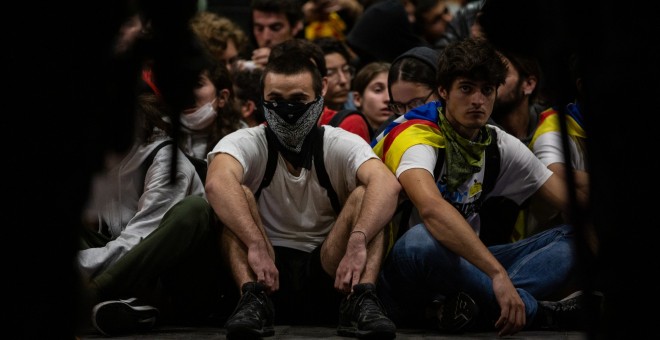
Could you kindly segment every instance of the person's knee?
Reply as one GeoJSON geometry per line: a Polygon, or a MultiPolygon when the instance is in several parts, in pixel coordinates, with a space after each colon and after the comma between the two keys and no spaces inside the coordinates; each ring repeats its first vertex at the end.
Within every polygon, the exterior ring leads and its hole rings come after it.
{"type": "Polygon", "coordinates": [[[199,228],[208,228],[210,225],[212,211],[209,204],[203,197],[197,196],[188,196],[172,207],[164,218],[165,221],[169,221],[169,223],[187,229],[190,231],[199,228]]]}

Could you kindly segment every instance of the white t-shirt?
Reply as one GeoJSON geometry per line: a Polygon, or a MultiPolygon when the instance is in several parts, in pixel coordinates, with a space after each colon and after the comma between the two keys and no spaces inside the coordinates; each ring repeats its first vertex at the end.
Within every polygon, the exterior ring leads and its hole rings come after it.
{"type": "MultiPolygon", "coordinates": [[[[493,188],[488,196],[505,196],[520,205],[542,186],[552,173],[520,140],[497,127],[490,125],[497,132],[497,143],[500,153],[500,171],[493,188]]],[[[446,161],[436,182],[445,199],[457,208],[476,232],[480,233],[480,221],[479,216],[475,211],[475,203],[480,197],[485,172],[484,167],[466,181],[454,192],[447,192],[445,175],[446,171],[446,161]]],[[[422,143],[409,148],[402,156],[400,164],[395,173],[398,178],[404,171],[414,168],[424,168],[432,174],[437,160],[437,148],[422,143]]],[[[415,208],[411,216],[411,226],[422,222],[415,208]]]]}
{"type": "MultiPolygon", "coordinates": [[[[258,200],[258,209],[268,237],[274,246],[282,246],[310,252],[323,242],[334,224],[337,216],[331,204],[326,191],[320,184],[313,163],[310,171],[303,168],[299,176],[295,176],[288,172],[283,156],[278,155],[277,166],[270,185],[263,189],[258,200]]],[[[356,189],[357,170],[366,161],[373,158],[378,158],[369,145],[361,137],[339,128],[324,126],[325,131],[323,140],[324,162],[332,186],[337,194],[342,206],[352,190],[356,189]]],[[[244,184],[254,192],[258,190],[265,171],[268,157],[268,151],[265,126],[262,125],[238,130],[224,137],[207,156],[210,163],[214,155],[220,152],[230,154],[244,167],[244,184]]]]}

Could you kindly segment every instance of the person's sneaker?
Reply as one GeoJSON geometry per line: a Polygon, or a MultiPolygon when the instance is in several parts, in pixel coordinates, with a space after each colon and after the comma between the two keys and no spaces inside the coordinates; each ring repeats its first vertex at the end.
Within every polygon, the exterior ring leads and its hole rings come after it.
{"type": "Polygon", "coordinates": [[[358,284],[353,287],[353,293],[341,301],[340,309],[338,335],[366,339],[392,339],[396,337],[396,326],[383,312],[384,308],[376,295],[376,288],[374,284],[358,284]]]}
{"type": "Polygon", "coordinates": [[[157,318],[159,314],[159,310],[152,306],[139,304],[136,298],[131,298],[124,300],[113,300],[102,302],[94,306],[92,313],[92,324],[102,334],[108,336],[114,336],[123,334],[144,332],[152,329],[156,323],[157,318]]]}
{"type": "Polygon", "coordinates": [[[265,285],[257,282],[249,282],[242,285],[242,295],[234,311],[225,324],[228,339],[257,339],[274,335],[274,308],[272,302],[265,291],[265,285]]]}
{"type": "Polygon", "coordinates": [[[477,305],[473,299],[467,294],[463,292],[459,292],[457,294],[449,296],[442,301],[436,300],[432,301],[435,308],[435,316],[437,320],[436,324],[439,331],[447,333],[458,333],[462,332],[475,322],[479,310],[477,305]]]}
{"type": "Polygon", "coordinates": [[[599,292],[592,292],[587,294],[582,291],[578,291],[559,301],[538,301],[538,307],[537,314],[534,321],[537,327],[544,330],[582,330],[586,328],[589,321],[593,319],[590,313],[598,314],[602,301],[602,294],[599,292]]]}

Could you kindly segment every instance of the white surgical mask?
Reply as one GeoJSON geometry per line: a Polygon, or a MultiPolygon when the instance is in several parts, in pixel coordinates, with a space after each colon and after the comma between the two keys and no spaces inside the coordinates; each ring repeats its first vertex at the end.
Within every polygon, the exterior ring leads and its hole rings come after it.
{"type": "Polygon", "coordinates": [[[213,123],[217,116],[217,113],[213,106],[215,99],[213,101],[206,104],[201,107],[194,112],[189,114],[180,114],[180,121],[182,125],[191,130],[202,130],[206,128],[213,123]]]}

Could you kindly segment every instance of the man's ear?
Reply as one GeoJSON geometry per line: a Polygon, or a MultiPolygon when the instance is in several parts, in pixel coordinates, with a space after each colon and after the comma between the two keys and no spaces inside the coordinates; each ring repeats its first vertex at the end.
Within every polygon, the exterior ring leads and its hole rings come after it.
{"type": "Polygon", "coordinates": [[[323,77],[322,80],[322,85],[323,83],[321,96],[325,97],[327,90],[328,86],[328,82],[327,77],[323,77]]]}
{"type": "Polygon", "coordinates": [[[223,89],[219,91],[219,92],[216,99],[216,107],[221,108],[226,107],[224,106],[228,104],[228,99],[230,96],[230,91],[227,89],[223,89]]]}
{"type": "Polygon", "coordinates": [[[448,96],[448,93],[443,87],[439,86],[438,88],[438,92],[441,98],[446,101],[448,96]]]}
{"type": "Polygon", "coordinates": [[[538,81],[538,79],[534,76],[529,76],[523,81],[522,85],[522,89],[524,94],[527,95],[531,95],[534,91],[537,85],[538,81]]]}
{"type": "Polygon", "coordinates": [[[256,109],[256,103],[252,100],[244,100],[240,108],[241,113],[243,118],[247,120],[251,118],[253,116],[256,109]]]}

